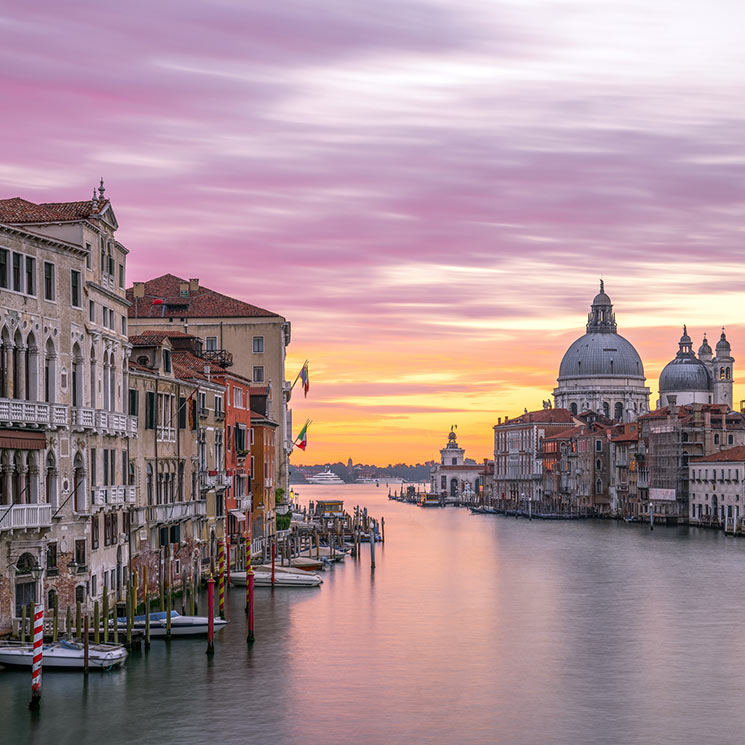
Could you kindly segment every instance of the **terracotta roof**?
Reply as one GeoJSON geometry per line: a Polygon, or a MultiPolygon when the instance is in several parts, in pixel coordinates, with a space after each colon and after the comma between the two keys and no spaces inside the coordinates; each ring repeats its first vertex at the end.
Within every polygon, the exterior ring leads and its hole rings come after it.
{"type": "Polygon", "coordinates": [[[171,356],[175,376],[182,378],[196,378],[207,380],[204,370],[205,366],[209,366],[211,374],[222,374],[227,373],[225,369],[213,362],[208,361],[202,358],[185,351],[172,351],[171,356]]]}
{"type": "Polygon", "coordinates": [[[579,431],[579,427],[574,427],[562,430],[552,435],[545,437],[544,440],[565,439],[569,438],[575,434],[579,431]]]}
{"type": "Polygon", "coordinates": [[[128,368],[133,369],[154,374],[154,371],[149,367],[138,363],[131,358],[128,362],[128,368]]]}
{"type": "Polygon", "coordinates": [[[129,316],[141,318],[186,317],[196,318],[213,317],[279,317],[277,314],[212,290],[201,285],[187,296],[180,296],[180,286],[189,282],[172,274],[166,274],[144,283],[145,287],[145,294],[143,298],[134,298],[132,288],[127,289],[127,297],[132,304],[129,309],[129,316]],[[163,301],[154,305],[153,301],[163,301]]]}
{"type": "Polygon", "coordinates": [[[108,200],[97,202],[95,209],[91,200],[71,202],[49,203],[36,204],[27,200],[17,197],[0,200],[0,222],[11,223],[34,223],[84,220],[102,212],[108,204],[108,200]]]}
{"type": "Polygon", "coordinates": [[[694,458],[691,458],[689,462],[740,462],[745,461],[745,446],[738,446],[715,453],[711,455],[694,458]]]}
{"type": "MultiPolygon", "coordinates": [[[[572,423],[573,417],[569,410],[561,408],[556,409],[544,409],[526,413],[502,423],[506,425],[532,423],[572,423]]],[[[500,426],[499,424],[494,426],[500,426]]]]}
{"type": "Polygon", "coordinates": [[[129,336],[129,342],[135,346],[142,345],[148,345],[159,344],[165,339],[177,337],[182,338],[195,338],[193,335],[177,331],[164,331],[152,329],[148,329],[139,334],[129,336]]]}

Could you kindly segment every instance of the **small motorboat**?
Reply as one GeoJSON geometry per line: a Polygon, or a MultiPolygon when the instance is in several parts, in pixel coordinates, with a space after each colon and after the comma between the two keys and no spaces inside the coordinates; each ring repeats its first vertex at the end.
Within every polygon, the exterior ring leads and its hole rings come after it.
{"type": "MultiPolygon", "coordinates": [[[[274,575],[274,587],[316,587],[324,582],[320,576],[312,572],[295,570],[287,567],[275,566],[274,575]]],[[[254,569],[254,586],[259,587],[272,586],[272,574],[271,567],[261,566],[254,569]]],[[[231,572],[230,580],[233,585],[246,586],[246,572],[231,572]]]]}
{"type": "MultiPolygon", "coordinates": [[[[57,669],[83,669],[85,652],[83,643],[65,640],[54,643],[44,644],[42,648],[42,667],[57,669]]],[[[89,643],[88,648],[88,663],[89,669],[109,670],[114,667],[121,665],[127,658],[127,650],[122,644],[101,644],[89,643]]],[[[9,667],[31,667],[33,659],[33,645],[14,641],[1,641],[0,646],[0,664],[9,667]]]]}
{"type": "MultiPolygon", "coordinates": [[[[209,617],[181,615],[177,611],[171,610],[171,636],[186,636],[208,634],[209,617]]],[[[151,612],[150,617],[150,637],[155,638],[165,638],[167,634],[168,612],[151,612]]],[[[134,616],[133,630],[145,631],[146,625],[146,615],[134,616]]],[[[229,622],[219,617],[214,617],[214,630],[217,631],[229,622]]],[[[121,616],[117,620],[120,635],[126,629],[126,618],[121,616]]]]}

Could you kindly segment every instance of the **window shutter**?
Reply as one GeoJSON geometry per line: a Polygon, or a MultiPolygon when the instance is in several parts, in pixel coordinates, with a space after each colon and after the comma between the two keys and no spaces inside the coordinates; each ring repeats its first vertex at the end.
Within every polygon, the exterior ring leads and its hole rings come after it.
{"type": "Polygon", "coordinates": [[[179,429],[186,429],[187,425],[187,408],[186,399],[183,397],[179,397],[179,402],[178,425],[179,429]]]}
{"type": "Polygon", "coordinates": [[[148,391],[146,394],[146,414],[145,429],[155,429],[155,391],[148,391]]]}
{"type": "Polygon", "coordinates": [[[198,423],[197,402],[194,398],[191,402],[192,416],[192,430],[198,430],[198,423]]]}

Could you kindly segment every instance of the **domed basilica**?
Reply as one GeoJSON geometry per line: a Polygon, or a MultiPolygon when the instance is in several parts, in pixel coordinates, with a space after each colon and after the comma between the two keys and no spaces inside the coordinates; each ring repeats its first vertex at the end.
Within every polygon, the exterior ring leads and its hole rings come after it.
{"type": "Polygon", "coordinates": [[[685,325],[679,343],[679,350],[675,358],[665,366],[660,375],[659,384],[660,397],[659,406],[678,405],[701,403],[726,404],[732,409],[733,362],[730,345],[723,330],[716,347],[716,356],[714,356],[705,335],[697,357],[692,348],[692,342],[685,325]]]}
{"type": "Polygon", "coordinates": [[[650,390],[645,385],[643,365],[639,355],[631,343],[618,334],[613,306],[600,280],[600,291],[593,300],[585,334],[572,343],[561,361],[557,386],[553,393],[556,407],[569,409],[573,415],[588,410],[592,410],[620,421],[631,421],[648,411],[650,390]]]}

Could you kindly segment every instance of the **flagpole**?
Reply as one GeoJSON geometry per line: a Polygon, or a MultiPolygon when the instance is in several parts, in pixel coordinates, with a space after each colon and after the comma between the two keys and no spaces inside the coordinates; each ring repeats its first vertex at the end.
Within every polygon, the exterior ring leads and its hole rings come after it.
{"type": "MultiPolygon", "coordinates": [[[[312,422],[312,420],[308,419],[307,418],[306,422],[303,427],[300,431],[302,433],[312,422]]],[[[298,435],[293,441],[293,447],[297,442],[298,440],[300,435],[298,435]]]]}
{"type": "Polygon", "coordinates": [[[310,360],[306,359],[302,366],[300,371],[297,375],[292,384],[290,390],[292,390],[299,379],[302,373],[302,370],[305,369],[306,365],[308,365],[309,361],[310,360]]]}

